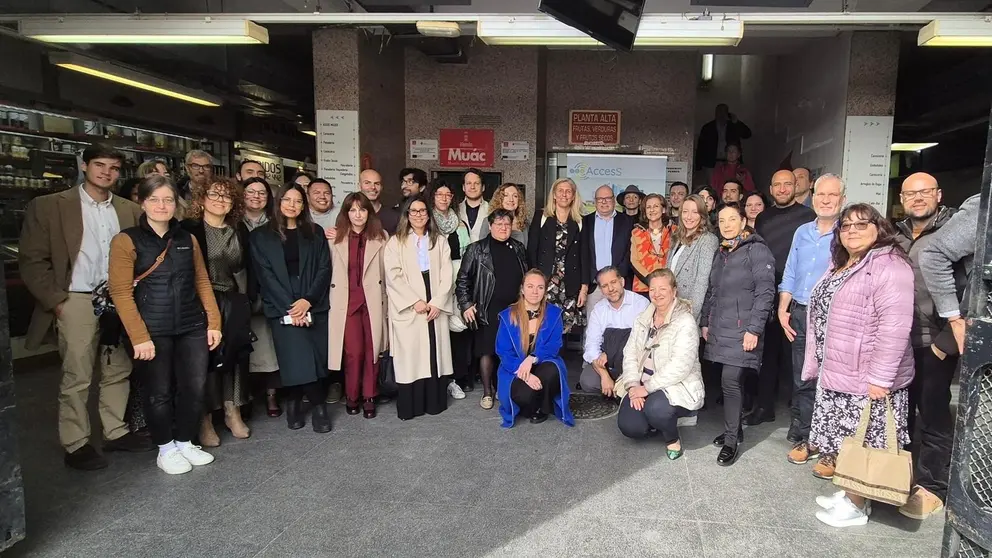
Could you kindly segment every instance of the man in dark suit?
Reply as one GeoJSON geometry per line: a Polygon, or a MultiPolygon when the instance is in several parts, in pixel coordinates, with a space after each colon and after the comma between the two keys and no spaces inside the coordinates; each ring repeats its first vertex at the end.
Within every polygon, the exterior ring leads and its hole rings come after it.
{"type": "Polygon", "coordinates": [[[735,114],[729,112],[728,105],[720,103],[715,110],[715,119],[705,124],[700,131],[695,152],[695,170],[704,170],[707,183],[710,175],[717,162],[725,159],[726,145],[731,144],[741,145],[740,141],[751,137],[752,133],[748,126],[738,120],[735,114]]]}
{"type": "Polygon", "coordinates": [[[584,307],[587,317],[595,305],[603,296],[598,287],[596,276],[599,270],[608,266],[614,266],[629,285],[632,280],[632,270],[630,260],[630,249],[633,221],[626,215],[616,213],[616,199],[611,186],[603,185],[596,190],[595,195],[596,212],[583,217],[581,236],[581,267],[583,281],[589,285],[589,294],[584,307]]]}

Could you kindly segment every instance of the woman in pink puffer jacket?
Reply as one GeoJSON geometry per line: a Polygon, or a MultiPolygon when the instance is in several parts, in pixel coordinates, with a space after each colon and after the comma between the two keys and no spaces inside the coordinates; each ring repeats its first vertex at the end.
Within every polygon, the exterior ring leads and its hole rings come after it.
{"type": "MultiPolygon", "coordinates": [[[[804,380],[818,379],[818,383],[809,444],[811,454],[819,453],[821,457],[814,469],[814,476],[831,479],[842,439],[855,433],[865,405],[873,404],[865,443],[872,447],[886,448],[886,399],[890,400],[894,410],[898,440],[891,442],[901,446],[909,443],[907,420],[909,409],[908,388],[914,376],[914,360],[910,337],[914,308],[914,274],[905,253],[898,244],[895,228],[868,204],[853,204],[841,213],[835,232],[831,269],[818,281],[811,294],[808,310],[805,366],[802,375],[804,380]]],[[[817,501],[825,509],[817,513],[817,518],[830,525],[841,527],[866,524],[870,508],[863,498],[842,492],[830,497],[819,497],[817,501]]]]}

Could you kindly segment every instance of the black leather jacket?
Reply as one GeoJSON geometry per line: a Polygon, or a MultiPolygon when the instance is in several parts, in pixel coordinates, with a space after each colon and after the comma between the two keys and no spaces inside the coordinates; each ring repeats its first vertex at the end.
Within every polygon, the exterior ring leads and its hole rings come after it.
{"type": "MultiPolygon", "coordinates": [[[[491,301],[496,279],[494,271],[490,245],[492,237],[487,237],[479,241],[471,244],[463,252],[459,273],[456,280],[455,291],[459,309],[463,312],[474,305],[476,306],[476,320],[483,325],[488,325],[486,320],[488,305],[491,301]]],[[[521,273],[526,272],[526,250],[521,242],[511,238],[506,241],[517,257],[519,262],[521,273]]]]}

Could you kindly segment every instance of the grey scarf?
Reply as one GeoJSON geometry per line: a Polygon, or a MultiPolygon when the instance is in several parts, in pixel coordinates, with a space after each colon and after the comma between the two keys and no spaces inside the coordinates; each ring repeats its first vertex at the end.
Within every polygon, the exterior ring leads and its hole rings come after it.
{"type": "Polygon", "coordinates": [[[433,216],[436,223],[441,234],[446,237],[448,236],[457,230],[459,223],[458,213],[450,209],[447,212],[443,213],[436,210],[433,211],[433,216]]]}

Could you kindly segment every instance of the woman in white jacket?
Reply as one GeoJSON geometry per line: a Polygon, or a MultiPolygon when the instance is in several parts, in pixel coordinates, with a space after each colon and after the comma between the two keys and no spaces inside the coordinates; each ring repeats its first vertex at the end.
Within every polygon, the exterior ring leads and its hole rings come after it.
{"type": "Polygon", "coordinates": [[[660,433],[667,445],[667,454],[670,460],[678,459],[683,453],[677,426],[678,419],[703,406],[704,390],[698,357],[699,330],[688,301],[679,298],[675,275],[666,267],[651,273],[647,278],[652,305],[639,315],[634,323],[624,351],[623,370],[615,385],[616,395],[622,398],[618,418],[619,429],[625,436],[636,439],[648,436],[653,428],[660,433]]]}

